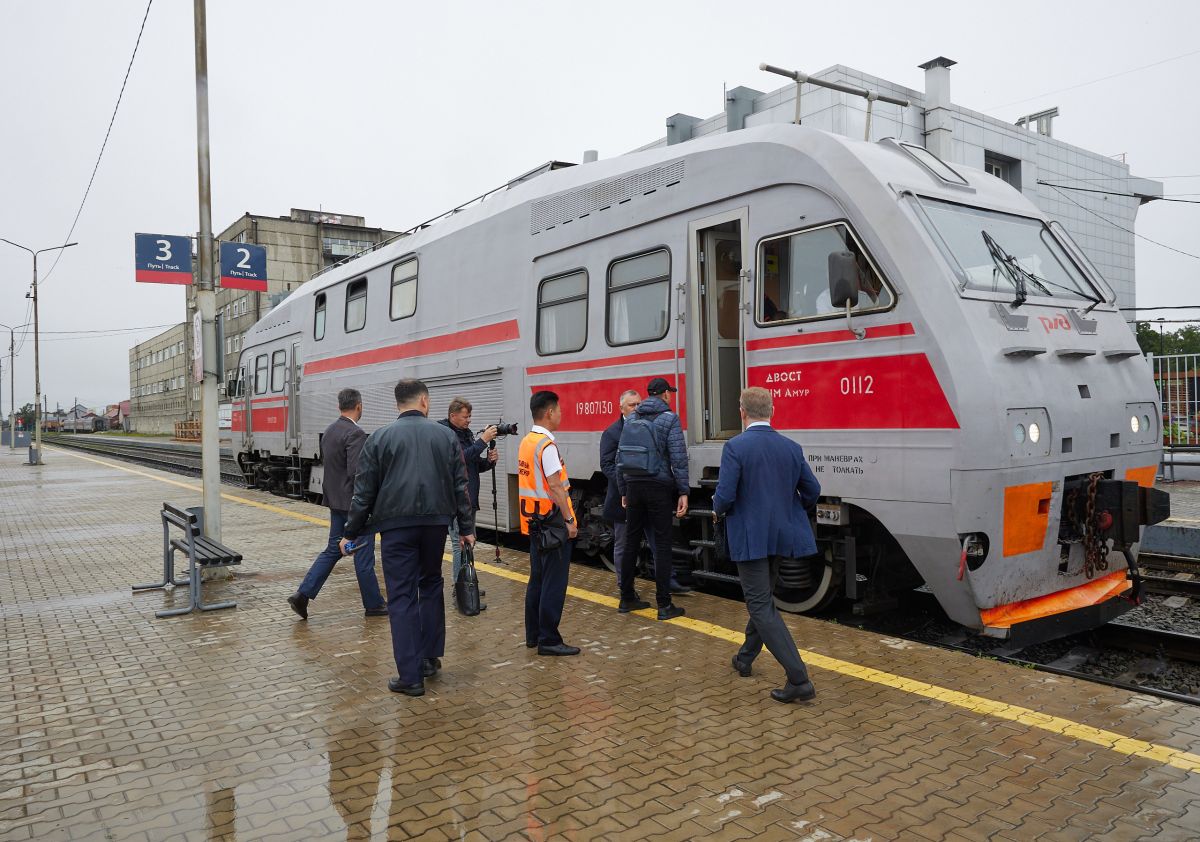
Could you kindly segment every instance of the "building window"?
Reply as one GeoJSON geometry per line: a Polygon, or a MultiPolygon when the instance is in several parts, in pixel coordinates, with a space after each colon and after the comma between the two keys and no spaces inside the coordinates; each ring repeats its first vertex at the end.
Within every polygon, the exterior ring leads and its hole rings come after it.
{"type": "Polygon", "coordinates": [[[1019,190],[1021,189],[1020,174],[1021,164],[1019,160],[993,152],[985,151],[984,164],[984,171],[1002,180],[1019,190]]]}
{"type": "Polygon", "coordinates": [[[324,338],[326,321],[326,305],[327,299],[325,293],[319,293],[315,299],[315,309],[313,334],[315,340],[320,340],[324,338]]]}
{"type": "Polygon", "coordinates": [[[579,351],[585,346],[587,337],[587,271],[580,270],[572,273],[543,280],[539,287],[536,348],[539,355],[547,355],[579,351]]]}
{"type": "Polygon", "coordinates": [[[272,353],[271,366],[271,392],[282,392],[285,385],[286,354],[284,350],[279,350],[272,353]]]}
{"type": "Polygon", "coordinates": [[[351,282],[347,285],[344,329],[346,333],[360,330],[365,326],[367,293],[367,280],[363,278],[351,282]]]}
{"type": "Polygon", "coordinates": [[[256,395],[261,395],[266,393],[267,389],[267,354],[261,354],[256,357],[255,368],[254,391],[256,395]]]}
{"type": "Polygon", "coordinates": [[[666,335],[669,319],[670,254],[665,248],[616,261],[609,265],[607,284],[607,341],[611,346],[658,340],[666,335]]]}
{"type": "Polygon", "coordinates": [[[831,253],[848,252],[854,255],[858,269],[859,299],[852,312],[864,312],[889,309],[895,300],[861,246],[845,224],[833,223],[764,240],[759,247],[759,278],[756,312],[757,322],[770,324],[800,320],[844,317],[844,311],[832,307],[829,286],[829,258],[831,253]]]}
{"type": "Polygon", "coordinates": [[[233,341],[232,337],[227,337],[225,342],[226,348],[225,353],[230,355],[233,351],[233,341]]]}
{"type": "Polygon", "coordinates": [[[418,263],[417,258],[411,258],[394,266],[392,272],[390,307],[390,319],[395,320],[411,317],[415,312],[417,300],[417,285],[418,263]]]}
{"type": "Polygon", "coordinates": [[[233,337],[233,350],[236,352],[240,351],[241,347],[241,339],[240,335],[233,337]]]}

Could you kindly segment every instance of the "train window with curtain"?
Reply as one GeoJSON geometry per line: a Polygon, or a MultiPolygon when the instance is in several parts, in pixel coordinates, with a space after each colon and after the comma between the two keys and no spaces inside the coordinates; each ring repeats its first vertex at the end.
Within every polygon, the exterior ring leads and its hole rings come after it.
{"type": "Polygon", "coordinates": [[[344,327],[346,333],[353,332],[361,329],[365,326],[367,294],[367,280],[363,278],[349,283],[346,289],[346,305],[344,327]]]}
{"type": "Polygon", "coordinates": [[[274,351],[271,358],[271,392],[282,392],[286,384],[286,378],[285,374],[286,366],[286,354],[284,350],[274,351]]]}
{"type": "Polygon", "coordinates": [[[261,354],[256,357],[255,364],[254,392],[257,396],[267,393],[267,354],[261,354]]]}
{"type": "Polygon", "coordinates": [[[415,313],[417,301],[417,285],[418,263],[417,258],[410,258],[395,265],[392,270],[392,276],[390,300],[390,319],[395,320],[411,317],[415,313]]]}
{"type": "Polygon", "coordinates": [[[586,271],[580,270],[568,274],[545,279],[539,286],[536,348],[539,355],[549,355],[579,351],[585,346],[587,337],[587,288],[588,280],[586,271]]]}
{"type": "Polygon", "coordinates": [[[607,282],[607,313],[606,336],[609,345],[616,346],[658,340],[666,335],[669,321],[670,267],[670,254],[666,248],[614,261],[609,267],[607,282]]]}
{"type": "Polygon", "coordinates": [[[323,339],[325,335],[327,304],[327,297],[325,293],[319,293],[315,299],[314,330],[314,339],[319,341],[323,339]]]}
{"type": "Polygon", "coordinates": [[[828,261],[832,252],[850,252],[856,258],[861,292],[852,313],[864,313],[890,309],[894,303],[894,296],[862,246],[846,224],[839,222],[764,239],[759,246],[758,273],[761,283],[757,284],[756,320],[759,325],[844,317],[844,310],[835,309],[830,301],[828,261]]]}

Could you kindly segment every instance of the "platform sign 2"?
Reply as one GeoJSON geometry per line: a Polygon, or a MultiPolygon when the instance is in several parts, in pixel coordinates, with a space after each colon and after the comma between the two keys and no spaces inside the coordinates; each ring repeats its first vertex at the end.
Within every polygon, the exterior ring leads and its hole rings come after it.
{"type": "Polygon", "coordinates": [[[193,276],[191,246],[191,238],[187,236],[135,233],[135,280],[139,282],[189,285],[193,283],[193,276]]]}
{"type": "Polygon", "coordinates": [[[228,289],[238,289],[263,292],[268,290],[265,246],[233,242],[220,242],[220,287],[228,289]]]}

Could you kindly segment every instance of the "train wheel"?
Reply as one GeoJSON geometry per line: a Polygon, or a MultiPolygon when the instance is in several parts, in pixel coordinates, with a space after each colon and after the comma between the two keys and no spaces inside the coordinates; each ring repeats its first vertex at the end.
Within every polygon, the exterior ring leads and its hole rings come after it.
{"type": "Polygon", "coordinates": [[[610,544],[609,546],[599,550],[595,556],[609,571],[616,573],[616,568],[613,553],[613,546],[610,544]]]}
{"type": "Polygon", "coordinates": [[[805,559],[782,559],[774,592],[775,604],[780,610],[795,613],[807,613],[816,612],[828,607],[841,591],[841,576],[836,574],[830,556],[814,555],[805,559]]]}

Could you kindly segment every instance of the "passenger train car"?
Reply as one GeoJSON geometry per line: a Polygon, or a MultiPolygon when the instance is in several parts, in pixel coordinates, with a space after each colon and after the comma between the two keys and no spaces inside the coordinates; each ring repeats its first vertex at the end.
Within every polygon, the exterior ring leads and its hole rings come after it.
{"type": "MultiPolygon", "coordinates": [[[[1109,288],[1070,237],[1009,185],[980,171],[950,166],[924,149],[893,141],[859,142],[794,125],[769,125],[541,173],[320,274],[293,292],[246,335],[241,361],[243,397],[233,410],[243,469],[253,483],[285,494],[320,493],[320,434],[336,414],[336,391],[350,385],[364,394],[363,425],[371,431],[395,417],[392,387],[403,376],[429,383],[435,418],[456,394],[474,402],[476,427],[502,418],[527,428],[530,392],[551,388],[563,399],[560,441],[584,521],[576,549],[603,556],[612,534],[597,516],[605,488],[598,457],[599,434],[616,418],[618,394],[660,375],[674,383],[689,446],[693,515],[680,524],[676,563],[699,579],[733,579],[737,571],[717,559],[706,502],[716,482],[723,443],[739,431],[738,392],[745,385],[763,385],[775,395],[775,426],[802,444],[824,492],[814,516],[821,554],[784,562],[775,596],[785,610],[814,611],[841,594],[865,603],[882,601],[890,589],[926,584],[953,620],[996,637],[1033,639],[1097,624],[1128,609],[1136,595],[1135,548],[1141,525],[1166,517],[1166,497],[1152,488],[1162,440],[1153,379],[1109,288]]],[[[502,439],[496,523],[489,508],[490,479],[483,480],[481,526],[516,529],[516,441],[502,439]]]]}

